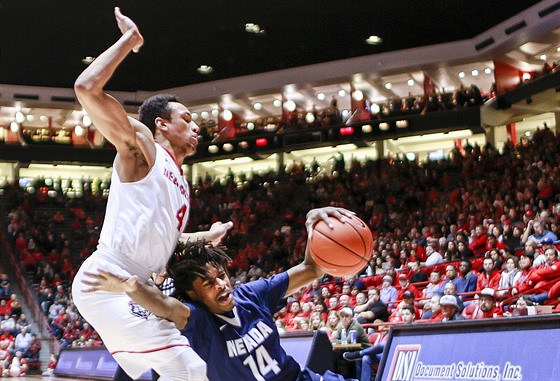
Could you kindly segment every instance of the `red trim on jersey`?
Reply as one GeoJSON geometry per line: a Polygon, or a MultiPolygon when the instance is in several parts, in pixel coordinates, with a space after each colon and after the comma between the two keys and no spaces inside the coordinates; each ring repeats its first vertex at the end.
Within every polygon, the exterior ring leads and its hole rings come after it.
{"type": "Polygon", "coordinates": [[[163,148],[172,158],[175,163],[181,174],[182,176],[183,174],[183,172],[181,167],[178,163],[175,157],[170,150],[169,150],[165,147],[159,143],[156,142],[156,144],[159,144],[161,148],[163,148]]]}
{"type": "Polygon", "coordinates": [[[135,351],[119,350],[111,352],[110,352],[112,355],[120,353],[137,353],[135,354],[151,353],[166,350],[171,348],[176,347],[182,346],[191,347],[190,345],[186,344],[177,344],[175,345],[171,345],[159,348],[152,349],[143,351],[135,351]]]}

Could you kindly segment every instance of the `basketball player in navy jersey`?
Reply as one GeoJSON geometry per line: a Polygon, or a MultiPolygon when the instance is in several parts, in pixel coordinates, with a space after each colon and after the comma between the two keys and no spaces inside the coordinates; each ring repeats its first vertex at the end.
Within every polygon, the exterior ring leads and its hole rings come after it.
{"type": "MultiPolygon", "coordinates": [[[[272,316],[284,298],[322,276],[323,272],[314,263],[307,247],[304,261],[284,272],[267,279],[259,279],[232,290],[226,267],[231,260],[223,250],[198,242],[179,245],[168,266],[169,275],[174,278],[176,296],[184,302],[163,295],[157,288],[138,281],[137,277],[123,278],[101,270],[96,274],[89,273],[90,279],[82,282],[88,286],[87,291],[107,291],[115,293],[125,293],[142,306],[157,315],[172,321],[180,328],[186,327],[183,331],[200,357],[207,362],[207,375],[210,381],[239,380],[279,381],[306,380],[344,380],[342,376],[329,371],[321,376],[307,369],[301,370],[300,365],[284,351],[280,344],[279,334],[272,316]]],[[[306,226],[309,235],[319,220],[323,220],[329,225],[328,216],[334,216],[342,221],[353,213],[341,208],[329,207],[311,210],[307,215],[306,226]]]]}

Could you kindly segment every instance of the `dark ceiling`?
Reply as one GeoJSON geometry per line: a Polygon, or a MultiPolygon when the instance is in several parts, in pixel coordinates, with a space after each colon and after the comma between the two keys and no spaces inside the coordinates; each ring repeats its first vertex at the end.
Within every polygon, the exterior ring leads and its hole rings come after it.
{"type": "Polygon", "coordinates": [[[117,5],[138,24],[145,38],[145,45],[139,54],[128,58],[110,82],[108,89],[128,91],[162,89],[322,62],[471,38],[540,1],[533,0],[494,1],[490,0],[288,0],[197,1],[179,0],[0,0],[0,83],[5,84],[57,87],[71,87],[75,79],[84,68],[82,60],[85,56],[97,56],[120,36],[111,10],[117,5]],[[244,28],[247,21],[259,24],[266,30],[263,34],[249,34],[244,28]],[[369,35],[380,35],[384,42],[377,46],[366,45],[365,40],[369,35]],[[203,64],[212,66],[215,73],[205,76],[198,73],[196,68],[203,64]]]}

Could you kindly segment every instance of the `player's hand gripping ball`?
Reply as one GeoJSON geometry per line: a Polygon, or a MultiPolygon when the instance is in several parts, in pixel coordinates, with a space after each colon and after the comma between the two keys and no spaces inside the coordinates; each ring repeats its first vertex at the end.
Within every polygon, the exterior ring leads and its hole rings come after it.
{"type": "Polygon", "coordinates": [[[370,229],[362,220],[355,216],[350,217],[345,217],[346,221],[342,222],[334,217],[328,217],[333,227],[332,229],[322,220],[316,224],[309,243],[311,256],[319,268],[331,275],[339,277],[354,274],[363,269],[371,258],[373,249],[373,238],[370,229]]]}

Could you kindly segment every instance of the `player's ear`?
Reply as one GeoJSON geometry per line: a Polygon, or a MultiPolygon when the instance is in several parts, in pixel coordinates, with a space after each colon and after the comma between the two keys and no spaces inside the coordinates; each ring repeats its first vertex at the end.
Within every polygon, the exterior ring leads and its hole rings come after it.
{"type": "Polygon", "coordinates": [[[155,120],[155,123],[156,129],[167,130],[167,120],[161,117],[157,117],[155,120]]]}

